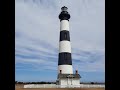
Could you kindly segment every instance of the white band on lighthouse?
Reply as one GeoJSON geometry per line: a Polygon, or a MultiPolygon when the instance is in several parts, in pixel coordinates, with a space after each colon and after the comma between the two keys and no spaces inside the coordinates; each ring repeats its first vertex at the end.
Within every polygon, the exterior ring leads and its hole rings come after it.
{"type": "Polygon", "coordinates": [[[67,52],[71,53],[71,45],[69,41],[60,41],[59,44],[59,52],[67,52]]]}
{"type": "Polygon", "coordinates": [[[59,65],[58,68],[58,72],[59,74],[61,69],[62,70],[62,74],[73,74],[73,70],[72,65],[59,65]]]}
{"type": "Polygon", "coordinates": [[[62,20],[60,23],[60,31],[64,30],[68,30],[69,32],[69,21],[67,20],[62,20]]]}

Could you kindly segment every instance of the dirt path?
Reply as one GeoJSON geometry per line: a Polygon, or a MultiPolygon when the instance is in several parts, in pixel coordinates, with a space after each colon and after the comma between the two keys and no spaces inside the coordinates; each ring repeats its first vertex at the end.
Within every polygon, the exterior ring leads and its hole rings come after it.
{"type": "Polygon", "coordinates": [[[30,88],[31,89],[25,88],[17,88],[14,90],[106,90],[103,88],[34,88],[36,89],[30,88]]]}

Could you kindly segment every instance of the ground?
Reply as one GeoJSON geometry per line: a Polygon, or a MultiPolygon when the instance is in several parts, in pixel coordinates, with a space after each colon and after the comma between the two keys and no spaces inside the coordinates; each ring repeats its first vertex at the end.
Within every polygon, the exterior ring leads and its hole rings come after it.
{"type": "Polygon", "coordinates": [[[21,85],[15,85],[15,90],[105,90],[105,88],[34,88],[36,89],[32,88],[23,88],[23,87],[22,83],[21,85]]]}

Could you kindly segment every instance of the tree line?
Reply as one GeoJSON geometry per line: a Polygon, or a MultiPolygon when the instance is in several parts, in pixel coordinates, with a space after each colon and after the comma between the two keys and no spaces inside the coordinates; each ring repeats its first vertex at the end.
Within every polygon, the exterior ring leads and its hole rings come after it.
{"type": "Polygon", "coordinates": [[[81,84],[106,84],[103,82],[81,82],[81,84]]]}
{"type": "Polygon", "coordinates": [[[23,82],[15,81],[15,84],[56,84],[56,82],[47,82],[43,81],[39,82],[23,82]]]}

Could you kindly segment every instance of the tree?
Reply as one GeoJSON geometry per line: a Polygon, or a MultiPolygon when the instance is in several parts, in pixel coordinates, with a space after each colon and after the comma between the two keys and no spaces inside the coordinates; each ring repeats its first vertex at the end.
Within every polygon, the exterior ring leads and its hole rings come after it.
{"type": "Polygon", "coordinates": [[[94,84],[94,82],[91,82],[91,84],[94,84]]]}

